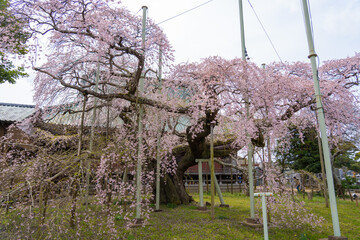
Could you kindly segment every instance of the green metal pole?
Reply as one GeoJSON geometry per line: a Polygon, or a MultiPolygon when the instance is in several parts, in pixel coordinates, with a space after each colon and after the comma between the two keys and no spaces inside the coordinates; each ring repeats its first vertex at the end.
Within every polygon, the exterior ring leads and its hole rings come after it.
{"type": "Polygon", "coordinates": [[[161,92],[162,84],[162,49],[160,44],[159,49],[159,89],[161,92]]]}
{"type": "MultiPolygon", "coordinates": [[[[79,134],[79,138],[78,147],[77,156],[80,156],[82,147],[83,132],[85,131],[83,131],[84,125],[84,120],[86,107],[87,99],[88,97],[85,95],[84,94],[83,105],[81,116],[81,120],[79,134]]],[[[82,161],[81,162],[82,164],[82,161]]]]}
{"type": "MultiPolygon", "coordinates": [[[[93,149],[94,136],[95,128],[96,115],[97,103],[97,97],[94,97],[93,113],[92,117],[91,130],[90,137],[89,150],[92,155],[93,149]]],[[[89,196],[90,175],[91,169],[90,171],[91,164],[91,160],[89,157],[86,162],[86,185],[85,190],[86,188],[85,197],[85,205],[88,206],[89,196]]],[[[97,69],[95,83],[95,92],[99,91],[98,90],[99,77],[100,67],[100,57],[97,64],[97,69]]]]}
{"type": "MultiPolygon", "coordinates": [[[[267,144],[266,142],[267,147],[268,157],[268,162],[270,166],[272,166],[271,153],[271,144],[270,137],[270,133],[268,133],[267,140],[267,144]]],[[[266,64],[264,63],[263,62],[262,67],[265,71],[266,67],[266,64]]],[[[266,113],[268,116],[268,111],[266,108],[266,113]]]]}
{"type": "MultiPolygon", "coordinates": [[[[317,130],[318,140],[319,152],[320,156],[321,170],[322,178],[324,189],[325,206],[328,208],[329,208],[329,203],[327,187],[326,177],[324,161],[323,152],[319,130],[317,130]]],[[[316,120],[318,123],[318,119],[316,114],[315,113],[316,120]]]]}
{"type": "Polygon", "coordinates": [[[215,176],[214,159],[214,154],[213,137],[213,125],[212,123],[210,128],[211,130],[210,148],[210,153],[211,171],[211,215],[212,219],[215,219],[215,202],[214,198],[215,192],[215,176]]]}
{"type": "Polygon", "coordinates": [[[240,24],[241,39],[242,49],[242,60],[246,60],[246,56],[245,43],[244,24],[243,15],[243,9],[242,0],[239,0],[239,8],[240,24]]]}
{"type": "Polygon", "coordinates": [[[325,163],[325,167],[327,176],[328,190],[329,192],[330,206],[333,224],[334,236],[339,237],[341,236],[338,214],[334,186],[332,169],[330,157],[330,152],[328,144],[328,140],[326,130],[325,120],[320,90],[316,60],[317,54],[315,53],[312,33],[311,30],[308,6],[307,4],[307,0],[302,0],[302,4],[304,16],[307,38],[309,50],[309,57],[311,61],[312,69],[317,108],[318,120],[320,129],[323,151],[325,163]]]}
{"type": "Polygon", "coordinates": [[[252,166],[253,158],[253,146],[251,142],[248,145],[248,176],[249,186],[250,204],[250,216],[251,218],[255,218],[255,212],[254,195],[254,187],[253,168],[253,164],[252,166]]]}
{"type": "Polygon", "coordinates": [[[263,222],[264,240],[268,240],[269,239],[268,234],[268,226],[267,222],[268,222],[267,218],[267,214],[266,199],[265,197],[268,196],[272,196],[272,193],[270,192],[265,192],[261,193],[255,193],[254,196],[257,196],[262,197],[262,208],[263,222]]]}
{"type": "MultiPolygon", "coordinates": [[[[253,175],[253,168],[252,164],[253,154],[253,146],[251,142],[248,145],[248,175],[249,185],[250,205],[250,216],[251,218],[255,218],[255,213],[254,194],[254,189],[253,182],[254,184],[253,175]]],[[[240,25],[241,36],[242,50],[242,60],[246,61],[246,56],[245,39],[244,26],[243,13],[243,9],[242,0],[239,0],[239,5],[240,25]]],[[[247,115],[249,118],[249,100],[247,97],[246,102],[247,115]]]]}
{"type": "Polygon", "coordinates": [[[160,149],[161,133],[161,129],[159,129],[157,136],[157,151],[156,155],[157,160],[156,165],[156,210],[159,210],[160,204],[160,149]]]}
{"type": "Polygon", "coordinates": [[[199,160],[198,163],[198,167],[199,183],[198,181],[199,186],[199,190],[200,206],[201,208],[204,207],[203,198],[203,189],[202,172],[202,162],[204,161],[199,160]]]}
{"type": "MultiPolygon", "coordinates": [[[[160,147],[161,137],[162,125],[161,120],[159,120],[160,126],[158,130],[157,139],[157,154],[156,173],[156,210],[159,211],[160,203],[160,147]]],[[[162,79],[162,54],[161,45],[159,48],[159,91],[161,91],[162,79]]]]}
{"type": "MultiPolygon", "coordinates": [[[[93,143],[94,135],[95,125],[96,117],[96,113],[97,107],[96,109],[97,103],[97,97],[94,97],[93,112],[92,118],[91,133],[90,139],[89,150],[91,153],[93,150],[93,143]]],[[[97,67],[96,77],[95,82],[95,92],[99,91],[98,90],[99,77],[100,67],[100,60],[98,60],[97,67]]]]}
{"type": "MultiPolygon", "coordinates": [[[[142,140],[143,123],[142,125],[143,113],[143,106],[141,103],[139,107],[138,126],[138,149],[137,160],[136,181],[136,219],[140,219],[141,217],[141,187],[142,189],[141,182],[142,162],[141,158],[142,140]]],[[[143,8],[142,30],[142,45],[143,53],[145,56],[145,33],[146,29],[147,7],[143,5],[142,10],[143,8]]],[[[139,93],[142,94],[144,90],[144,72],[143,72],[139,82],[139,93]]]]}
{"type": "Polygon", "coordinates": [[[262,206],[263,222],[264,238],[264,240],[268,240],[269,239],[268,236],[267,219],[267,215],[266,204],[265,194],[262,194],[262,206]]]}

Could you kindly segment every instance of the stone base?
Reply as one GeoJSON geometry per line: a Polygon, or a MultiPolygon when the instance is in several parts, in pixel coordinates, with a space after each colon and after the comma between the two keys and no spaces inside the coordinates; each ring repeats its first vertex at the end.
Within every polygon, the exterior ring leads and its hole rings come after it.
{"type": "Polygon", "coordinates": [[[257,224],[261,223],[259,222],[261,221],[257,218],[246,218],[246,222],[248,223],[257,224]]]}
{"type": "Polygon", "coordinates": [[[200,206],[199,205],[197,209],[200,211],[206,211],[207,209],[207,207],[205,206],[202,207],[200,206]]]}
{"type": "Polygon", "coordinates": [[[246,221],[242,223],[244,224],[244,225],[255,228],[262,228],[263,226],[260,222],[258,218],[246,218],[246,221]]]}
{"type": "Polygon", "coordinates": [[[330,236],[329,235],[328,240],[348,240],[348,238],[347,237],[339,236],[330,236]]]}
{"type": "Polygon", "coordinates": [[[220,207],[225,208],[229,208],[229,205],[227,204],[220,204],[220,207]]]}
{"type": "Polygon", "coordinates": [[[144,219],[140,218],[139,219],[135,219],[135,222],[130,224],[129,227],[132,228],[140,227],[144,226],[144,219]]]}
{"type": "Polygon", "coordinates": [[[339,236],[329,236],[328,238],[318,239],[321,240],[348,240],[348,238],[347,237],[339,236]]]}

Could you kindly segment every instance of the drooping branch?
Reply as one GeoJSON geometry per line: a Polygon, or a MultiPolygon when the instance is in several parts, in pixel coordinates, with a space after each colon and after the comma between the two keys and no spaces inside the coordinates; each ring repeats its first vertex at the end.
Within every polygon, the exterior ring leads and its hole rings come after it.
{"type": "Polygon", "coordinates": [[[85,95],[91,95],[98,98],[107,100],[112,99],[121,99],[126,100],[132,103],[136,103],[148,105],[149,106],[158,108],[163,109],[169,112],[184,114],[188,113],[190,109],[190,107],[182,107],[170,106],[162,102],[154,100],[144,97],[136,96],[132,94],[128,93],[104,93],[96,92],[93,90],[89,89],[85,89],[79,86],[67,83],[62,78],[54,76],[54,75],[46,71],[39,68],[34,68],[34,70],[48,75],[52,78],[57,80],[65,87],[69,88],[74,89],[85,95]]]}

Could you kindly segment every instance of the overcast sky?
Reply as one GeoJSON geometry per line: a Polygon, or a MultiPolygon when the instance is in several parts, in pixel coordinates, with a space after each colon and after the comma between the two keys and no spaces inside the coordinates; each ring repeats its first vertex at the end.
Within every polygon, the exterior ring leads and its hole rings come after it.
{"type": "MultiPolygon", "coordinates": [[[[198,61],[202,58],[216,55],[229,59],[241,56],[240,28],[239,19],[239,0],[214,0],[198,8],[161,24],[160,24],[172,44],[175,51],[175,63],[198,61]]],[[[250,60],[258,64],[280,61],[266,36],[253,11],[254,8],[281,58],[285,62],[303,61],[308,62],[308,49],[300,0],[249,0],[253,7],[251,8],[248,0],[243,0],[246,46],[250,60]]],[[[310,5],[314,31],[315,49],[321,61],[352,56],[356,52],[360,52],[360,0],[310,0],[310,5]]],[[[144,5],[148,6],[148,16],[158,23],[206,2],[208,0],[123,0],[122,3],[131,11],[135,13],[144,5]]],[[[0,84],[0,102],[32,104],[32,82],[31,77],[27,79],[20,79],[15,85],[5,84],[0,84]]]]}

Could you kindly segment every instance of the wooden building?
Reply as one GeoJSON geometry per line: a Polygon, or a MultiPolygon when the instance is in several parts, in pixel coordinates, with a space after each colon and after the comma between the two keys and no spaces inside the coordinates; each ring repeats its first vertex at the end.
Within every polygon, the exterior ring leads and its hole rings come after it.
{"type": "MultiPolygon", "coordinates": [[[[217,179],[220,184],[225,183],[223,184],[229,183],[232,181],[233,183],[238,182],[240,178],[241,180],[242,175],[241,171],[234,169],[230,167],[221,165],[217,162],[215,162],[215,175],[217,179]]],[[[198,182],[198,165],[195,165],[191,167],[185,172],[185,182],[189,184],[197,184],[198,182]]],[[[210,182],[210,169],[208,163],[204,162],[202,162],[202,166],[203,180],[206,184],[206,180],[210,182]]],[[[224,158],[219,160],[233,165],[237,165],[236,161],[229,158],[224,158]]]]}
{"type": "Polygon", "coordinates": [[[10,103],[0,103],[0,137],[4,136],[8,132],[9,128],[13,123],[20,122],[29,117],[33,114],[35,113],[35,106],[33,105],[16,104],[10,103]]]}

